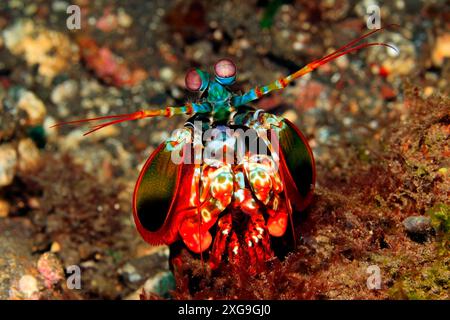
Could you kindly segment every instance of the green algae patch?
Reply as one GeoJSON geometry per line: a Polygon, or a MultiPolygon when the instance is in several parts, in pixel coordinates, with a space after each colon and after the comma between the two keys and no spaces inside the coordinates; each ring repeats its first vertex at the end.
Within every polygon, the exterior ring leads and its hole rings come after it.
{"type": "Polygon", "coordinates": [[[437,242],[439,253],[442,255],[449,255],[450,243],[450,206],[445,204],[437,204],[426,213],[431,217],[431,223],[437,234],[437,242]]]}
{"type": "Polygon", "coordinates": [[[394,299],[425,300],[433,299],[446,300],[450,298],[449,294],[450,286],[450,259],[448,257],[421,269],[419,272],[406,275],[401,280],[397,281],[389,291],[390,297],[394,299]]]}

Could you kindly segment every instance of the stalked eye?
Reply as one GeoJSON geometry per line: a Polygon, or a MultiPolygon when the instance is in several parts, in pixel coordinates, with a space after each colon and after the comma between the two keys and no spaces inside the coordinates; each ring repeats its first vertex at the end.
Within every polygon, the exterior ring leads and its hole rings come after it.
{"type": "Polygon", "coordinates": [[[208,85],[209,81],[209,75],[204,72],[198,69],[192,69],[187,72],[185,79],[185,84],[187,89],[191,91],[202,91],[206,89],[208,85]]]}
{"type": "Polygon", "coordinates": [[[218,77],[225,78],[231,77],[236,75],[236,67],[235,65],[231,60],[227,59],[221,59],[215,64],[214,69],[215,73],[218,77]]]}
{"type": "Polygon", "coordinates": [[[216,81],[224,85],[229,85],[233,83],[234,83],[236,76],[236,66],[231,60],[227,59],[221,59],[215,64],[214,69],[216,77],[216,81]]]}

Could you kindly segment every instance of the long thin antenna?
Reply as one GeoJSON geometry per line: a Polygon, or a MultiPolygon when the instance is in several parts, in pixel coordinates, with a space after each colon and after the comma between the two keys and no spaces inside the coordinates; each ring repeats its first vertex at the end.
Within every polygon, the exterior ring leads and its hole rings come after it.
{"type": "Polygon", "coordinates": [[[374,30],[355,39],[327,55],[321,58],[309,63],[294,73],[283,78],[277,80],[263,87],[257,87],[252,89],[240,96],[233,97],[232,101],[234,106],[237,107],[258,99],[267,94],[275,90],[280,90],[285,88],[289,83],[311,72],[322,65],[349,53],[355,52],[361,49],[373,46],[384,46],[389,48],[398,52],[397,48],[387,43],[375,42],[357,45],[361,41],[378,32],[385,30],[388,27],[397,26],[399,25],[391,24],[386,27],[374,30]]]}

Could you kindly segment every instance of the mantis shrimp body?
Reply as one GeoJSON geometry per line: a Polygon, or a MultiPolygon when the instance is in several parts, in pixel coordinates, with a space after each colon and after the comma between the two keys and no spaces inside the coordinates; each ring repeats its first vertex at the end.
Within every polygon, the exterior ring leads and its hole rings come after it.
{"type": "Polygon", "coordinates": [[[252,275],[264,270],[265,262],[276,255],[273,242],[285,238],[289,229],[295,244],[295,235],[292,216],[296,212],[304,210],[312,199],[315,181],[315,168],[313,154],[306,139],[298,129],[288,120],[252,107],[248,104],[275,90],[282,90],[293,81],[326,63],[343,55],[366,47],[380,45],[393,48],[385,43],[357,43],[381,29],[377,29],[353,41],[324,57],[308,64],[293,74],[264,86],[255,88],[241,95],[232,92],[229,87],[236,81],[237,68],[231,60],[223,59],[215,63],[213,76],[199,69],[190,69],[185,78],[187,89],[199,93],[199,100],[182,106],[151,110],[144,110],[129,114],[101,117],[61,123],[56,126],[104,120],[108,120],[94,127],[85,134],[90,134],[107,126],[126,121],[158,116],[171,117],[175,115],[185,115],[190,116],[183,128],[178,130],[155,150],[144,165],[137,181],[133,197],[133,214],[138,231],[147,242],[153,245],[165,244],[171,246],[171,264],[176,267],[183,263],[178,249],[181,245],[195,255],[205,256],[211,269],[218,269],[224,262],[238,268],[247,268],[252,275]]]}

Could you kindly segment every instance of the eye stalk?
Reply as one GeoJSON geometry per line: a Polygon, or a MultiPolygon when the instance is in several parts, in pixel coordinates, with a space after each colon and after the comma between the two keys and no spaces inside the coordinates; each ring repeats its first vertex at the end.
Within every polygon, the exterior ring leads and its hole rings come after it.
{"type": "Polygon", "coordinates": [[[208,87],[209,83],[209,75],[205,72],[199,69],[197,69],[193,68],[188,71],[185,78],[185,84],[187,89],[191,91],[197,92],[198,91],[203,91],[208,87]]]}
{"type": "Polygon", "coordinates": [[[220,59],[214,66],[215,77],[216,81],[223,85],[230,85],[234,83],[235,82],[237,69],[235,64],[231,60],[227,59],[220,59]]]}

